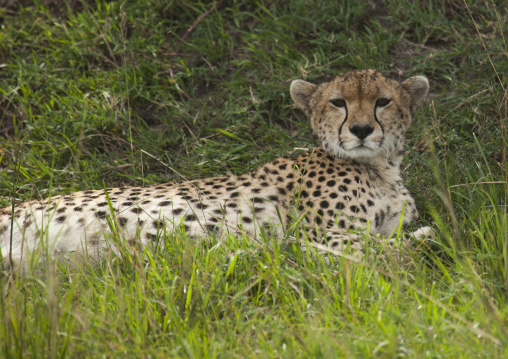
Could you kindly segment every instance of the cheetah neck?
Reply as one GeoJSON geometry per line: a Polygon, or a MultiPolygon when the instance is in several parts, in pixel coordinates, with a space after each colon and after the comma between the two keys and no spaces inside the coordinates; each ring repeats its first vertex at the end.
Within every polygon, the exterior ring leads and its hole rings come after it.
{"type": "Polygon", "coordinates": [[[393,157],[387,158],[376,159],[375,161],[370,161],[365,163],[366,167],[371,170],[377,172],[383,181],[387,183],[395,183],[401,181],[400,167],[402,160],[402,155],[394,155],[393,157]]]}
{"type": "MultiPolygon", "coordinates": [[[[388,157],[384,157],[364,158],[360,159],[344,157],[338,158],[338,160],[347,160],[364,165],[366,170],[373,175],[374,178],[377,178],[383,182],[390,183],[395,183],[401,181],[400,168],[401,163],[403,158],[400,151],[397,153],[393,153],[388,157]]],[[[318,147],[318,149],[328,154],[322,147],[318,147]]]]}

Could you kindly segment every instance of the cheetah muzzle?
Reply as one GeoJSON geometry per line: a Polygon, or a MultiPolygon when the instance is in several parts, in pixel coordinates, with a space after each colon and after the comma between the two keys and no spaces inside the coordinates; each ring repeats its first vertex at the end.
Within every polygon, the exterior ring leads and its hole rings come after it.
{"type": "MultiPolygon", "coordinates": [[[[401,223],[409,223],[418,216],[413,199],[403,184],[400,174],[404,136],[411,123],[412,114],[427,94],[429,87],[426,77],[414,76],[400,83],[372,70],[343,73],[331,81],[317,85],[300,80],[293,81],[290,90],[292,98],[308,117],[322,145],[294,158],[279,158],[247,174],[141,187],[125,187],[84,191],[21,204],[12,212],[10,208],[0,209],[0,248],[4,264],[26,268],[30,258],[36,262],[48,257],[60,260],[71,257],[75,260],[84,257],[101,260],[106,248],[118,249],[118,245],[108,240],[114,229],[126,243],[145,247],[161,242],[164,230],[183,229],[189,237],[204,237],[212,231],[222,235],[242,233],[252,237],[260,236],[260,231],[269,230],[275,238],[280,238],[297,216],[306,216],[300,226],[309,242],[335,251],[352,250],[361,251],[364,236],[359,232],[366,228],[379,238],[389,238],[401,223]]],[[[428,233],[424,227],[417,234],[428,233]]]]}

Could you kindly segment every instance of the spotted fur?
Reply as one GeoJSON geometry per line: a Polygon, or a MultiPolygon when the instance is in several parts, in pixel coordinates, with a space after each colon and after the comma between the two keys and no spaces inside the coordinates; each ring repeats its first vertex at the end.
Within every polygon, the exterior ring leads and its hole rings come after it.
{"type": "Polygon", "coordinates": [[[295,216],[306,216],[301,227],[312,241],[341,251],[346,246],[358,250],[362,248],[361,237],[351,231],[368,227],[373,234],[389,237],[401,222],[407,223],[418,217],[414,201],[402,182],[400,175],[404,135],[411,122],[412,113],[428,92],[428,81],[423,77],[417,76],[400,83],[371,70],[341,74],[331,81],[318,86],[298,79],[291,84],[291,97],[310,119],[312,127],[322,145],[294,158],[279,158],[244,175],[210,178],[180,183],[170,183],[141,187],[125,187],[83,191],[21,204],[12,213],[10,208],[0,209],[0,250],[5,262],[15,265],[26,264],[27,257],[47,253],[56,258],[79,257],[102,258],[108,237],[113,229],[130,245],[144,247],[160,243],[164,231],[182,229],[191,237],[201,237],[214,232],[218,235],[243,233],[253,237],[258,236],[261,230],[270,231],[279,238],[295,216]],[[13,214],[14,227],[10,228],[13,214]]]}

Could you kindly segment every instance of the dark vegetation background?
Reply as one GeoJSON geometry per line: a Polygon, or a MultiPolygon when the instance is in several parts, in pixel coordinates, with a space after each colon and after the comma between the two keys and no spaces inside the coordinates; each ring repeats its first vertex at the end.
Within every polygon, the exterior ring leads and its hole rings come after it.
{"type": "Polygon", "coordinates": [[[400,79],[419,74],[427,76],[432,87],[427,101],[418,111],[407,141],[403,175],[417,201],[422,217],[417,226],[431,224],[440,234],[426,256],[416,256],[412,268],[399,265],[366,267],[346,260],[331,266],[283,252],[281,262],[267,260],[275,255],[233,241],[211,260],[209,251],[183,241],[157,261],[149,270],[120,262],[115,270],[83,275],[49,286],[17,284],[17,295],[2,296],[1,346],[6,356],[46,353],[50,356],[101,353],[116,356],[128,350],[137,355],[265,356],[288,356],[372,355],[391,357],[416,356],[504,356],[506,339],[507,248],[506,183],[507,57],[508,3],[502,0],[234,1],[114,1],[0,0],[0,205],[79,190],[180,180],[171,167],[188,178],[244,173],[278,156],[294,153],[317,144],[306,119],[289,98],[289,83],[297,78],[320,83],[344,71],[373,68],[400,79]],[[145,308],[124,318],[108,307],[145,308]],[[201,289],[190,298],[187,290],[199,276],[201,289]],[[391,313],[382,326],[377,319],[378,309],[391,313]],[[322,306],[313,312],[305,306],[317,300],[322,306]],[[297,277],[308,285],[304,288],[289,279],[297,277]],[[268,275],[257,265],[262,262],[271,269],[268,275]],[[250,319],[234,322],[245,312],[250,319]],[[273,316],[287,318],[274,325],[273,316]],[[214,330],[222,334],[205,340],[214,330]]]}

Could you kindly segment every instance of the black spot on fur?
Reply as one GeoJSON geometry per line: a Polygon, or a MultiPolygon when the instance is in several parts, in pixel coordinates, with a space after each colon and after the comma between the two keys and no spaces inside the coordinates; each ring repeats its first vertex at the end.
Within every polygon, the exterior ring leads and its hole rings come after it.
{"type": "Polygon", "coordinates": [[[164,222],[163,220],[157,221],[159,220],[155,220],[152,224],[155,229],[158,229],[163,228],[164,222]]]}
{"type": "Polygon", "coordinates": [[[206,228],[208,232],[213,232],[217,230],[217,226],[213,225],[206,225],[206,228]]]}
{"type": "Polygon", "coordinates": [[[117,217],[117,220],[119,224],[121,227],[125,227],[126,223],[127,225],[128,219],[124,217],[117,217]]]}
{"type": "Polygon", "coordinates": [[[189,221],[193,221],[197,220],[197,217],[193,214],[189,214],[185,217],[184,221],[189,222],[189,221]]]}
{"type": "Polygon", "coordinates": [[[147,239],[153,241],[157,241],[158,237],[156,234],[148,233],[147,232],[146,237],[147,239]]]}
{"type": "Polygon", "coordinates": [[[132,207],[131,212],[134,213],[138,214],[143,212],[144,211],[140,208],[136,207],[134,208],[133,209],[132,207]]]}

